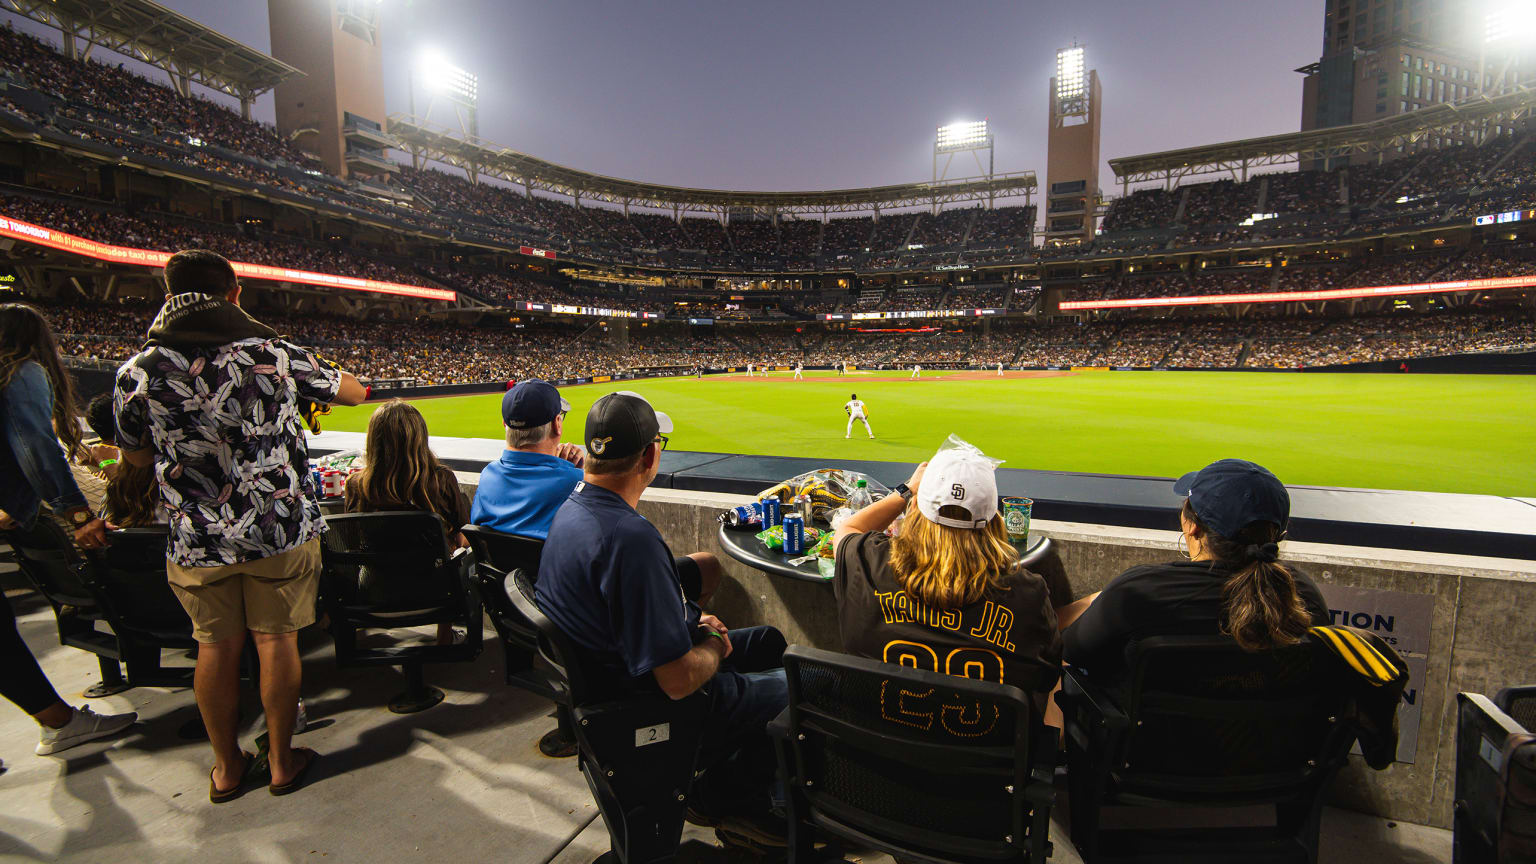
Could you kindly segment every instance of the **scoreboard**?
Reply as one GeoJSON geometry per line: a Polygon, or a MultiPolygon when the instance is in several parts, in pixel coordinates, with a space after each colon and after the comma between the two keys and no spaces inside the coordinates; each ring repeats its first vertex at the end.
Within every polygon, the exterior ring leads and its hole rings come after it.
{"type": "Polygon", "coordinates": [[[1536,220],[1536,209],[1519,210],[1509,211],[1497,214],[1490,214],[1477,216],[1474,221],[1475,226],[1483,226],[1536,220]]]}

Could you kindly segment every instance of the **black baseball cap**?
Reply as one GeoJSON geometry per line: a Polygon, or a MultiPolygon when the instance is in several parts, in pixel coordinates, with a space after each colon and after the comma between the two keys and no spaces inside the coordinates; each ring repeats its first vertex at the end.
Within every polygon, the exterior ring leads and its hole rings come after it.
{"type": "Polygon", "coordinates": [[[585,421],[585,443],[589,456],[598,459],[620,459],[635,455],[655,440],[657,435],[671,433],[673,429],[672,421],[666,414],[656,411],[646,399],[631,391],[619,391],[602,397],[590,409],[585,421]]]}
{"type": "Polygon", "coordinates": [[[559,414],[570,410],[570,404],[562,398],[554,386],[540,379],[528,379],[518,383],[505,394],[502,401],[502,415],[506,426],[516,429],[530,429],[545,425],[553,421],[559,414]]]}
{"type": "Polygon", "coordinates": [[[1222,537],[1236,538],[1243,528],[1256,521],[1270,522],[1284,528],[1288,522],[1290,502],[1287,490],[1274,474],[1253,462],[1235,459],[1223,459],[1181,477],[1174,484],[1174,493],[1188,497],[1191,505],[1201,522],[1222,537]]]}

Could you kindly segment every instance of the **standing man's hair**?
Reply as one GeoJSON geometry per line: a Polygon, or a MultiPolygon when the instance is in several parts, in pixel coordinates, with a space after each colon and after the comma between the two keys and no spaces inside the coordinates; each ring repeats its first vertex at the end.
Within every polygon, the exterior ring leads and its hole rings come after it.
{"type": "Polygon", "coordinates": [[[227,259],[213,251],[198,249],[178,251],[168,259],[164,268],[164,276],[167,294],[200,293],[223,297],[234,289],[237,283],[235,271],[227,259]]]}

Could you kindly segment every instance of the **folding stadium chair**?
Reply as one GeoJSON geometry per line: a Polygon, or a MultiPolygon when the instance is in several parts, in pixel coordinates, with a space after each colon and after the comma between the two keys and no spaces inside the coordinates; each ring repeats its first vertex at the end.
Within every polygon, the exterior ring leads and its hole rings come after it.
{"type": "Polygon", "coordinates": [[[538,630],[512,607],[504,588],[507,574],[517,570],[536,575],[543,546],[542,540],[499,532],[479,526],[465,525],[461,529],[476,556],[476,579],[482,603],[499,635],[505,654],[506,682],[557,702],[557,727],[541,737],[538,746],[543,755],[554,757],[574,755],[575,741],[567,712],[558,706],[559,684],[547,673],[536,668],[533,661],[538,651],[538,630]]]}
{"type": "Polygon", "coordinates": [[[555,697],[571,714],[578,748],[578,763],[608,828],[612,849],[601,858],[624,864],[668,863],[676,857],[710,699],[703,691],[675,701],[661,693],[613,695],[601,692],[583,662],[579,649],[538,609],[527,573],[518,569],[505,579],[504,590],[514,609],[538,631],[540,656],[552,669],[560,690],[555,697]]]}
{"type": "MultiPolygon", "coordinates": [[[[1481,694],[1459,693],[1456,747],[1453,864],[1529,864],[1536,861],[1536,731],[1519,722],[1481,694]]],[[[1500,699],[1522,690],[1525,710],[1531,711],[1534,687],[1523,687],[1499,692],[1500,699]]]]}
{"type": "Polygon", "coordinates": [[[87,572],[86,581],[98,600],[117,639],[120,656],[125,665],[130,686],[191,686],[193,667],[164,667],[161,662],[162,649],[197,649],[189,617],[169,585],[166,572],[168,529],[163,527],[123,529],[109,533],[107,547],[87,572]]]}
{"type": "Polygon", "coordinates": [[[324,534],[322,590],[336,648],[338,666],[400,665],[407,679],[407,690],[389,702],[391,712],[412,714],[441,702],[444,693],[424,683],[422,666],[426,663],[470,662],[482,649],[482,607],[473,583],[474,556],[468,548],[450,549],[441,519],[433,513],[421,511],[343,514],[325,517],[329,530],[324,534]],[[463,624],[467,629],[465,642],[449,646],[421,645],[364,649],[357,647],[357,631],[362,628],[395,628],[446,623],[463,624]]]}
{"type": "Polygon", "coordinates": [[[1343,718],[1349,686],[1342,665],[1321,646],[1312,642],[1269,651],[1246,653],[1227,638],[1155,636],[1127,646],[1128,690],[1113,696],[1079,670],[1068,667],[1059,700],[1065,720],[1072,839],[1085,861],[1316,861],[1323,794],[1355,741],[1355,728],[1343,718]],[[1102,829],[1101,816],[1104,807],[1153,808],[1219,808],[1271,804],[1275,809],[1274,825],[1257,827],[1102,829]]]}
{"type": "Polygon", "coordinates": [[[1496,706],[1527,730],[1536,731],[1536,685],[1526,685],[1502,689],[1494,696],[1493,701],[1496,706]]]}
{"type": "MultiPolygon", "coordinates": [[[[1049,831],[1056,747],[1031,696],[1017,687],[957,677],[793,645],[784,656],[789,692],[789,706],[769,727],[778,744],[781,775],[786,783],[792,863],[812,861],[814,835],[818,830],[887,852],[898,859],[931,862],[1041,862],[1052,853],[1049,831]]],[[[1055,675],[1044,672],[1034,686],[1044,693],[1054,684],[1055,675]]]]}
{"type": "Polygon", "coordinates": [[[36,590],[46,599],[54,611],[60,644],[93,653],[97,656],[102,680],[82,693],[87,697],[101,697],[124,691],[132,686],[121,674],[119,643],[113,634],[96,629],[96,622],[103,620],[104,614],[96,597],[86,585],[86,575],[91,565],[63,527],[45,513],[39,516],[31,530],[18,528],[0,532],[0,538],[11,546],[19,569],[36,590]]]}

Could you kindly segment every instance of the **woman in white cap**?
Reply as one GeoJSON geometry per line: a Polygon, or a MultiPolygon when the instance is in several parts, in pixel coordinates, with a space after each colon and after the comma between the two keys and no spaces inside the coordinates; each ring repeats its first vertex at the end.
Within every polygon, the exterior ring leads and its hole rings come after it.
{"type": "Polygon", "coordinates": [[[1044,579],[1020,566],[1018,553],[1008,540],[1000,513],[994,466],[978,454],[946,449],[921,466],[894,493],[850,516],[835,535],[835,587],[843,651],[851,654],[923,669],[1013,685],[1037,692],[1041,704],[1059,672],[1060,640],[1049,591],[1044,579]],[[891,538],[883,532],[903,511],[907,514],[898,536],[891,538]]]}
{"type": "Polygon", "coordinates": [[[1312,626],[1329,624],[1327,605],[1313,581],[1297,567],[1279,562],[1279,544],[1284,540],[1290,504],[1286,488],[1271,472],[1252,462],[1226,458],[1183,476],[1174,484],[1174,493],[1185,496],[1180,518],[1185,560],[1133,567],[1115,578],[1098,594],[1083,598],[1063,610],[1065,660],[1111,683],[1125,671],[1124,650],[1129,641],[1153,635],[1228,635],[1244,650],[1257,651],[1300,643],[1312,626]]]}

